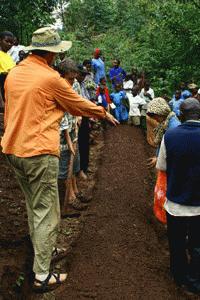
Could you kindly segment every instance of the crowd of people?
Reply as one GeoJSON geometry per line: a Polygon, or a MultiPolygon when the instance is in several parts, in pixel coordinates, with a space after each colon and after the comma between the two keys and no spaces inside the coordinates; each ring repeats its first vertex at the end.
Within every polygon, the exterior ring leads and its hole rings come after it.
{"type": "Polygon", "coordinates": [[[90,151],[90,133],[94,124],[106,129],[107,121],[114,125],[123,124],[140,127],[147,132],[147,141],[156,148],[155,156],[149,159],[149,166],[158,168],[155,194],[159,203],[162,199],[168,199],[162,202],[161,208],[167,213],[160,212],[162,221],[167,222],[170,253],[170,266],[173,277],[178,285],[186,284],[192,292],[200,292],[200,240],[197,229],[200,219],[200,202],[198,188],[200,181],[200,163],[198,138],[200,134],[200,90],[195,83],[181,83],[170,100],[167,96],[156,97],[150,82],[143,72],[138,72],[134,67],[129,74],[120,65],[120,59],[114,59],[112,67],[107,75],[104,58],[100,49],[95,49],[92,57],[78,63],[67,57],[66,53],[72,46],[71,41],[62,41],[56,30],[48,26],[34,31],[31,45],[27,47],[21,46],[12,33],[7,31],[0,33],[0,99],[5,111],[5,130],[1,143],[3,152],[14,170],[26,199],[30,235],[34,250],[34,263],[33,270],[35,274],[34,289],[43,292],[54,288],[66,280],[67,274],[50,273],[51,255],[58,255],[65,250],[56,247],[56,239],[60,216],[64,218],[80,215],[81,211],[86,209],[90,200],[79,189],[77,179],[88,180],[88,174],[90,151]]]}

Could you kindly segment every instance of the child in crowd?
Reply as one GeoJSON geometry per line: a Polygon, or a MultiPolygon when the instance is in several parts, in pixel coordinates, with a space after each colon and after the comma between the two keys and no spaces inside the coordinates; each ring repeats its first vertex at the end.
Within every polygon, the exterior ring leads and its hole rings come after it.
{"type": "Polygon", "coordinates": [[[120,66],[120,60],[118,59],[114,59],[113,62],[113,67],[110,69],[109,74],[110,80],[112,83],[113,88],[116,86],[114,85],[118,83],[122,84],[124,79],[125,79],[126,75],[126,73],[120,66]]]}
{"type": "Polygon", "coordinates": [[[139,126],[140,124],[141,113],[140,112],[140,106],[145,105],[146,103],[146,101],[142,98],[139,95],[139,88],[136,84],[136,87],[135,85],[132,91],[132,94],[128,96],[130,108],[129,113],[129,124],[132,125],[139,126]]]}
{"type": "Polygon", "coordinates": [[[146,114],[149,102],[154,99],[154,92],[152,88],[150,86],[150,82],[147,80],[145,80],[144,85],[140,93],[140,97],[144,99],[146,103],[146,104],[143,105],[141,111],[141,124],[142,128],[146,130],[146,114]]]}
{"type": "Polygon", "coordinates": [[[104,77],[103,76],[100,80],[100,82],[98,86],[97,85],[96,95],[97,99],[100,93],[100,86],[103,87],[104,87],[104,92],[106,99],[107,103],[110,104],[112,103],[111,98],[110,100],[109,90],[106,84],[106,78],[104,77]]]}
{"type": "Polygon", "coordinates": [[[105,87],[104,85],[100,85],[99,88],[99,95],[97,97],[97,105],[99,105],[103,107],[107,110],[108,110],[108,103],[106,98],[105,87]]]}
{"type": "Polygon", "coordinates": [[[126,93],[127,97],[130,95],[128,94],[132,95],[132,90],[134,86],[134,83],[132,79],[132,74],[127,74],[124,80],[123,84],[123,88],[126,93]]]}
{"type": "Polygon", "coordinates": [[[110,95],[111,97],[111,99],[116,107],[115,106],[114,112],[115,118],[120,122],[126,122],[128,119],[129,104],[128,99],[126,95],[125,91],[123,91],[122,86],[121,84],[116,84],[115,87],[115,92],[114,92],[110,95]]]}
{"type": "MultiPolygon", "coordinates": [[[[105,90],[105,86],[104,85],[100,85],[99,88],[99,94],[97,98],[97,105],[102,106],[106,111],[110,111],[110,108],[106,98],[105,90]]],[[[102,119],[104,120],[101,120],[101,125],[103,129],[107,129],[107,124],[106,120],[102,119]]]]}
{"type": "Polygon", "coordinates": [[[184,100],[184,98],[182,98],[181,91],[182,90],[176,90],[175,94],[171,101],[170,100],[169,105],[171,109],[176,115],[178,118],[180,115],[180,106],[184,100]]]}
{"type": "Polygon", "coordinates": [[[153,100],[155,95],[154,96],[154,92],[150,85],[150,83],[147,79],[146,81],[145,79],[144,86],[141,90],[140,95],[144,100],[145,98],[145,100],[147,104],[152,100],[153,100]]]}
{"type": "MultiPolygon", "coordinates": [[[[67,200],[68,207],[77,210],[82,210],[86,207],[80,202],[86,202],[82,195],[79,191],[77,186],[76,177],[80,170],[80,161],[78,147],[77,143],[78,137],[77,118],[73,116],[66,112],[61,122],[60,127],[60,153],[58,182],[60,186],[60,192],[63,191],[62,184],[64,180],[66,187],[66,191],[64,197],[60,193],[61,207],[62,209],[67,200]],[[63,198],[65,199],[63,204],[63,198]]],[[[71,59],[65,59],[58,65],[58,69],[62,77],[66,79],[72,86],[77,75],[78,70],[76,65],[71,59]]]]}

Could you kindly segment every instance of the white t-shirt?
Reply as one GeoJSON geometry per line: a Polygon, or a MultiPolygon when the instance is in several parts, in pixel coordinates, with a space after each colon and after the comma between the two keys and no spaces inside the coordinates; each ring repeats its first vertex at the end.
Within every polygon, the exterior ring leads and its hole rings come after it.
{"type": "MultiPolygon", "coordinates": [[[[144,95],[145,91],[144,93],[144,89],[143,87],[140,93],[140,97],[141,97],[146,100],[146,103],[148,103],[152,100],[148,99],[150,98],[144,95]]],[[[154,90],[151,88],[149,88],[149,89],[146,93],[150,94],[151,98],[154,99],[155,95],[154,94],[154,90]]]]}
{"type": "Polygon", "coordinates": [[[127,80],[129,81],[124,81],[123,84],[123,88],[125,91],[128,90],[132,90],[134,85],[132,80],[127,80]]]}
{"type": "Polygon", "coordinates": [[[145,100],[138,95],[134,97],[132,94],[128,94],[127,96],[128,96],[130,108],[129,112],[129,116],[138,116],[142,115],[140,113],[139,106],[142,105],[146,104],[145,100]]]}
{"type": "Polygon", "coordinates": [[[19,46],[12,46],[11,49],[6,53],[9,53],[13,60],[17,63],[19,60],[19,51],[23,50],[26,48],[22,45],[17,45],[19,46]]]}

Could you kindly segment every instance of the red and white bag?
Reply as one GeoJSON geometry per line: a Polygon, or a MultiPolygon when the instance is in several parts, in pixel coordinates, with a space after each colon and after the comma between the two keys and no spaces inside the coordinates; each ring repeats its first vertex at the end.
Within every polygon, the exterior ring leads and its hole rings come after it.
{"type": "Polygon", "coordinates": [[[154,205],[153,210],[156,217],[159,221],[165,224],[166,224],[166,212],[164,208],[164,204],[166,199],[167,181],[167,179],[166,172],[162,171],[158,171],[156,185],[155,184],[154,195],[154,205]]]}

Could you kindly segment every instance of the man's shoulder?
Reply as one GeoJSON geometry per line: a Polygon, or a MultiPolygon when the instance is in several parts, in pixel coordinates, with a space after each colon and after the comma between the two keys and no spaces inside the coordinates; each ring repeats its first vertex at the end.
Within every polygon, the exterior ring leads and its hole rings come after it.
{"type": "Polygon", "coordinates": [[[183,124],[179,124],[178,126],[167,129],[166,134],[165,132],[165,137],[170,137],[172,135],[176,134],[181,131],[182,131],[182,128],[183,124]]]}
{"type": "Polygon", "coordinates": [[[182,132],[185,134],[183,135],[190,134],[191,134],[192,131],[190,130],[195,129],[195,132],[198,132],[199,135],[200,129],[200,122],[196,122],[188,121],[189,122],[185,122],[181,124],[174,128],[170,128],[166,131],[165,135],[166,137],[170,137],[174,135],[178,134],[177,137],[181,135],[179,134],[182,132]]]}

